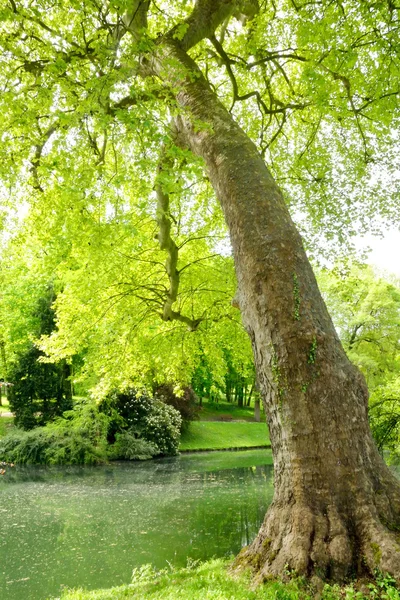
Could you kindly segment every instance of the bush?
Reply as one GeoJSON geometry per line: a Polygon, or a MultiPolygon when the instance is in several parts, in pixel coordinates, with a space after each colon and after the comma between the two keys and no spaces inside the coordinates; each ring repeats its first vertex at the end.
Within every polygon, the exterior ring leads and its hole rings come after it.
{"type": "Polygon", "coordinates": [[[109,460],[148,460],[161,453],[159,449],[156,445],[141,438],[137,438],[133,432],[129,430],[118,434],[116,434],[116,439],[113,445],[109,446],[108,453],[109,460]]]}
{"type": "Polygon", "coordinates": [[[124,430],[129,430],[134,437],[143,439],[157,446],[160,455],[175,455],[178,451],[182,420],[178,411],[158,400],[152,398],[144,393],[131,388],[122,393],[115,392],[110,398],[101,405],[101,410],[110,416],[112,420],[108,438],[115,437],[124,430]]]}
{"type": "Polygon", "coordinates": [[[191,422],[199,418],[199,413],[200,409],[197,403],[198,399],[193,389],[188,386],[183,388],[183,393],[179,396],[174,392],[174,388],[172,384],[164,384],[157,387],[155,391],[155,397],[164,403],[176,409],[180,413],[182,420],[181,429],[181,433],[186,430],[191,422]]]}
{"type": "Polygon", "coordinates": [[[25,354],[19,357],[19,361],[10,370],[9,377],[13,382],[9,396],[10,408],[15,414],[15,424],[19,427],[28,430],[41,425],[63,414],[63,412],[72,408],[71,386],[69,380],[69,366],[63,361],[56,364],[39,362],[44,354],[33,345],[25,354]]]}
{"type": "Polygon", "coordinates": [[[50,465],[73,464],[99,464],[107,461],[107,440],[108,418],[99,412],[94,404],[81,404],[71,411],[65,412],[66,418],[60,418],[45,427],[39,427],[27,432],[20,431],[6,436],[0,440],[0,460],[22,464],[43,464],[50,465]]]}
{"type": "Polygon", "coordinates": [[[154,399],[151,413],[144,419],[141,434],[145,439],[156,444],[159,449],[161,454],[166,455],[176,455],[178,452],[182,420],[178,411],[171,406],[166,405],[154,399]]]}
{"type": "Polygon", "coordinates": [[[76,405],[74,409],[65,412],[63,417],[59,418],[43,427],[39,427],[27,432],[19,431],[0,439],[0,460],[11,463],[56,465],[67,464],[101,464],[109,459],[146,460],[158,455],[177,455],[180,437],[181,417],[175,409],[134,390],[129,390],[123,394],[116,394],[101,406],[101,410],[93,403],[87,401],[76,405]]]}

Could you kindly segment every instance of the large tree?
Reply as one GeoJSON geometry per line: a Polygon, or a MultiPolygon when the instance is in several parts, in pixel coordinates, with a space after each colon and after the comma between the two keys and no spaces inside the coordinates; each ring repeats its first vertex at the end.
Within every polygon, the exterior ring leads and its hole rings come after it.
{"type": "Polygon", "coordinates": [[[367,390],[362,374],[347,359],[320,294],[300,236],[266,160],[285,189],[295,216],[304,230],[307,218],[329,238],[343,239],[346,234],[381,215],[390,216],[397,212],[389,184],[382,171],[396,175],[395,128],[398,117],[399,74],[397,5],[354,0],[326,2],[258,2],[254,0],[198,0],[194,2],[135,0],[36,1],[32,4],[10,0],[2,10],[3,63],[2,67],[3,127],[2,174],[5,188],[21,196],[26,180],[31,180],[34,213],[45,224],[58,224],[60,236],[82,214],[76,233],[85,242],[86,216],[96,214],[98,205],[117,207],[122,221],[127,194],[136,186],[138,197],[153,199],[149,177],[156,175],[154,198],[157,203],[158,243],[167,256],[166,268],[169,285],[163,296],[161,317],[196,329],[199,322],[174,308],[179,280],[176,244],[172,238],[171,189],[169,173],[189,167],[192,154],[200,158],[225,215],[233,250],[238,288],[235,300],[252,343],[258,380],[268,420],[275,465],[275,495],[255,542],[241,554],[241,562],[253,565],[261,577],[281,572],[286,566],[304,574],[335,578],[378,568],[400,576],[400,486],[377,453],[368,425],[367,390]]]}

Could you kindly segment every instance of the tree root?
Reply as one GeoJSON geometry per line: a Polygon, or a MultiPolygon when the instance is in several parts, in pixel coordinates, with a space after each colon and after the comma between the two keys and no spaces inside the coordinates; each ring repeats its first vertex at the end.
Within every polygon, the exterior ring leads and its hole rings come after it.
{"type": "Polygon", "coordinates": [[[340,582],[353,577],[373,575],[376,570],[392,575],[400,584],[400,522],[392,523],[394,531],[390,531],[390,524],[382,522],[374,506],[355,507],[351,512],[341,511],[334,505],[327,506],[324,511],[315,511],[308,506],[299,504],[283,507],[273,502],[257,537],[251,545],[243,549],[236,559],[233,566],[234,570],[249,566],[253,569],[256,582],[261,582],[268,578],[281,575],[287,570],[310,578],[316,577],[322,580],[340,582]]]}

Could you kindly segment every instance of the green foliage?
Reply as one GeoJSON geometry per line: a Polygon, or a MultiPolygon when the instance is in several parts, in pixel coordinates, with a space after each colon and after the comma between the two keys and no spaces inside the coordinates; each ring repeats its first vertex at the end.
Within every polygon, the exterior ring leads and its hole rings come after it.
{"type": "Polygon", "coordinates": [[[86,591],[82,590],[66,591],[61,596],[62,600],[119,600],[123,598],[146,598],[146,600],[222,600],[311,600],[316,597],[326,600],[400,600],[400,592],[391,577],[376,573],[376,581],[359,584],[327,586],[316,596],[312,587],[299,577],[288,576],[286,580],[268,580],[254,589],[248,572],[233,576],[228,571],[229,564],[225,561],[218,559],[199,564],[190,562],[185,569],[176,569],[172,567],[159,571],[148,564],[133,570],[132,584],[106,590],[86,591]]]}
{"type": "Polygon", "coordinates": [[[21,464],[45,464],[50,465],[73,464],[99,464],[106,461],[108,418],[103,414],[99,413],[96,406],[84,403],[79,405],[73,410],[65,413],[65,418],[60,418],[53,423],[49,423],[46,427],[39,427],[27,432],[18,432],[10,434],[0,440],[0,458],[5,461],[21,464]]]}
{"type": "Polygon", "coordinates": [[[198,398],[191,387],[185,387],[181,390],[175,391],[173,384],[164,384],[157,387],[155,391],[155,397],[164,403],[176,409],[179,413],[182,419],[181,428],[181,433],[189,427],[190,422],[199,418],[199,407],[197,404],[198,398]]]}
{"type": "Polygon", "coordinates": [[[369,387],[372,391],[400,372],[400,283],[394,279],[390,281],[376,274],[370,266],[359,264],[345,264],[336,266],[332,271],[323,270],[318,273],[318,281],[325,298],[332,317],[345,349],[349,357],[363,371],[369,387]]]}
{"type": "Polygon", "coordinates": [[[400,376],[377,387],[373,393],[370,402],[370,417],[373,433],[378,446],[381,451],[385,449],[390,450],[395,460],[399,461],[400,457],[400,376]]]}
{"type": "Polygon", "coordinates": [[[158,455],[175,455],[179,447],[181,419],[179,412],[172,407],[151,398],[145,393],[140,394],[131,389],[122,394],[116,394],[99,408],[94,402],[86,400],[77,403],[74,408],[44,427],[38,427],[28,432],[17,431],[0,439],[0,460],[22,464],[97,464],[112,460],[145,460],[158,455]]]}
{"type": "Polygon", "coordinates": [[[24,429],[31,429],[39,425],[43,425],[72,407],[72,398],[70,384],[67,380],[69,369],[64,360],[58,364],[44,363],[39,360],[43,357],[43,353],[33,345],[24,355],[20,357],[18,363],[14,364],[9,373],[10,377],[14,383],[9,395],[10,403],[10,410],[14,412],[16,425],[24,429]]]}
{"type": "Polygon", "coordinates": [[[159,450],[162,455],[174,455],[178,453],[181,425],[182,420],[178,411],[171,406],[166,405],[161,402],[155,400],[152,410],[145,418],[143,427],[140,434],[147,440],[157,445],[159,450]]]}
{"type": "MultiPolygon", "coordinates": [[[[15,422],[17,426],[27,430],[39,425],[43,425],[72,407],[72,395],[71,384],[69,380],[70,368],[64,359],[56,364],[43,362],[44,354],[32,342],[21,354],[17,355],[8,370],[7,376],[13,384],[9,392],[10,409],[15,415],[15,422]]],[[[55,315],[51,306],[54,299],[52,286],[50,286],[45,297],[40,297],[33,315],[37,322],[36,331],[30,331],[31,335],[50,334],[55,327],[55,315]]]]}
{"type": "Polygon", "coordinates": [[[319,273],[318,280],[334,322],[348,356],[361,370],[366,378],[370,393],[370,421],[375,439],[380,449],[389,449],[393,453],[398,453],[400,446],[400,285],[397,279],[388,280],[374,273],[371,267],[359,264],[347,265],[339,265],[332,271],[324,270],[319,273]]]}
{"type": "Polygon", "coordinates": [[[115,437],[115,442],[109,446],[107,453],[109,460],[148,460],[161,453],[157,445],[138,437],[131,431],[128,430],[121,433],[117,433],[115,437]]]}
{"type": "Polygon", "coordinates": [[[315,337],[314,336],[308,355],[307,360],[308,364],[315,364],[317,351],[317,341],[315,337]]]}
{"type": "Polygon", "coordinates": [[[151,398],[147,393],[138,391],[129,387],[125,392],[115,392],[100,406],[100,410],[112,415],[116,413],[123,419],[122,423],[114,420],[111,424],[111,434],[115,434],[122,429],[128,429],[132,434],[145,440],[158,448],[158,454],[173,455],[178,452],[182,420],[179,412],[172,407],[165,404],[159,400],[151,398]]]}

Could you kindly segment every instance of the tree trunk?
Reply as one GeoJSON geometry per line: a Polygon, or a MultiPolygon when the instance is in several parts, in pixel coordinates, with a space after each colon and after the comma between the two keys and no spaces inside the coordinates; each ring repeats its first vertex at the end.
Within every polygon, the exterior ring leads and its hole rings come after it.
{"type": "Polygon", "coordinates": [[[373,442],[368,423],[368,393],[363,376],[347,359],[320,293],[300,236],[293,223],[281,193],[254,144],[236,123],[211,90],[194,62],[173,39],[168,39],[158,50],[152,66],[153,71],[174,89],[182,113],[176,120],[179,139],[205,161],[208,174],[222,207],[229,229],[234,256],[238,285],[238,299],[243,321],[251,339],[260,390],[267,418],[274,460],[275,486],[274,498],[256,540],[237,558],[237,564],[247,564],[256,568],[260,578],[280,573],[287,567],[299,573],[340,580],[348,575],[378,568],[400,578],[400,484],[386,467],[373,442]]]}
{"type": "Polygon", "coordinates": [[[250,407],[251,403],[251,399],[253,394],[254,386],[252,383],[250,389],[247,399],[247,403],[246,406],[250,407]]]}
{"type": "Polygon", "coordinates": [[[255,398],[254,409],[254,421],[256,422],[260,422],[260,400],[258,396],[255,398]]]}

